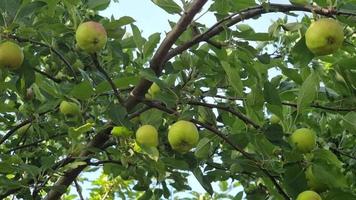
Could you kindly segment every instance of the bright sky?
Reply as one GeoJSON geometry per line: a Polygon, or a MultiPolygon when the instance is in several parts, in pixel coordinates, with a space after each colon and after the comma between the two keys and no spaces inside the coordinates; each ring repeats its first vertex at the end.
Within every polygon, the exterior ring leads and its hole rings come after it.
{"type": "MultiPolygon", "coordinates": [[[[114,16],[117,19],[123,16],[129,16],[133,17],[136,21],[135,23],[139,28],[141,30],[144,37],[147,37],[153,33],[159,32],[162,33],[161,38],[164,38],[164,33],[169,31],[170,29],[168,22],[168,20],[177,21],[179,17],[178,15],[172,15],[168,14],[149,0],[119,0],[119,3],[114,3],[112,2],[108,9],[102,12],[101,15],[108,17],[114,16]]],[[[247,20],[242,23],[248,24],[253,27],[256,32],[266,32],[271,22],[276,20],[282,14],[267,14],[262,17],[256,20],[247,20]]],[[[205,192],[198,182],[195,177],[191,176],[188,181],[190,186],[197,192],[205,192]]],[[[215,17],[211,15],[206,15],[200,18],[198,21],[199,22],[210,26],[216,22],[215,17]]],[[[85,174],[90,180],[94,180],[100,174],[97,172],[95,173],[85,174]]],[[[287,0],[271,0],[271,3],[276,3],[287,4],[290,2],[287,0]]],[[[84,190],[90,188],[90,185],[84,184],[83,186],[84,190]]],[[[204,7],[204,11],[206,11],[210,4],[204,7]]],[[[82,194],[87,198],[90,194],[82,194]]],[[[213,184],[215,190],[218,186],[213,184]]],[[[292,21],[296,20],[291,17],[292,21]]],[[[238,191],[234,191],[235,195],[238,191]]],[[[212,2],[211,0],[208,2],[212,2]]]]}

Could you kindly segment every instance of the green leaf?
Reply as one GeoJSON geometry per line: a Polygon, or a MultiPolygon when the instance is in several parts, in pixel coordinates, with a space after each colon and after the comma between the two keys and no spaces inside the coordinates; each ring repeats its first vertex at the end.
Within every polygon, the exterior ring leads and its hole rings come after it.
{"type": "Polygon", "coordinates": [[[82,100],[86,100],[90,98],[94,93],[92,86],[89,81],[84,81],[73,87],[72,91],[71,91],[70,95],[72,95],[76,98],[82,100]]]}
{"type": "Polygon", "coordinates": [[[312,72],[307,78],[304,82],[299,90],[297,102],[298,109],[298,113],[301,113],[303,109],[307,107],[312,103],[316,96],[319,88],[319,76],[314,72],[312,72]]]}
{"type": "Polygon", "coordinates": [[[113,104],[109,106],[107,110],[109,118],[114,122],[117,124],[119,124],[123,125],[124,123],[124,119],[127,113],[126,109],[121,106],[116,104],[113,104]]]}
{"type": "Polygon", "coordinates": [[[145,39],[141,36],[141,32],[136,25],[132,24],[131,25],[132,32],[133,34],[133,38],[137,48],[141,51],[142,51],[143,46],[145,42],[145,39]]]}
{"type": "Polygon", "coordinates": [[[88,0],[87,4],[90,9],[97,10],[104,10],[109,6],[110,2],[110,0],[88,0]]]}
{"type": "Polygon", "coordinates": [[[325,200],[354,200],[356,199],[356,195],[354,194],[350,191],[345,191],[338,189],[333,189],[329,191],[326,196],[325,200]]]}
{"type": "Polygon", "coordinates": [[[182,10],[178,4],[177,4],[172,0],[150,0],[158,6],[160,7],[167,12],[171,14],[173,14],[180,13],[182,10]]]}
{"type": "Polygon", "coordinates": [[[148,40],[145,44],[143,50],[143,54],[145,57],[149,57],[151,56],[153,52],[160,40],[160,33],[155,33],[150,36],[149,36],[148,40]]]}
{"type": "Polygon", "coordinates": [[[243,94],[242,95],[243,88],[243,84],[242,84],[238,68],[233,68],[228,62],[222,61],[221,60],[221,64],[223,68],[224,69],[230,83],[233,87],[238,95],[242,96],[243,94]]]}
{"type": "Polygon", "coordinates": [[[285,166],[285,172],[283,175],[283,182],[286,189],[288,193],[292,198],[292,199],[296,199],[297,195],[307,189],[307,182],[303,169],[300,165],[296,164],[290,164],[285,166]]]}
{"type": "Polygon", "coordinates": [[[356,132],[356,112],[351,112],[347,113],[343,118],[343,121],[347,129],[348,129],[352,132],[356,132]]]}
{"type": "Polygon", "coordinates": [[[276,89],[270,82],[266,81],[264,85],[264,91],[263,89],[264,98],[268,104],[268,106],[269,110],[275,114],[281,119],[283,119],[283,109],[281,101],[279,95],[278,91],[276,89]]]}
{"type": "Polygon", "coordinates": [[[208,158],[208,157],[210,154],[211,141],[210,139],[205,137],[206,138],[202,138],[199,142],[196,147],[196,152],[195,150],[194,154],[196,157],[201,159],[208,158]]]}
{"type": "Polygon", "coordinates": [[[268,140],[272,143],[278,145],[286,145],[283,139],[284,133],[283,128],[278,124],[273,124],[269,126],[268,126],[264,132],[265,135],[268,140]]]}
{"type": "Polygon", "coordinates": [[[137,144],[140,146],[144,153],[148,155],[152,160],[157,161],[158,161],[159,157],[159,152],[157,148],[155,147],[154,147],[143,145],[137,144]]]}
{"type": "Polygon", "coordinates": [[[196,168],[192,171],[194,175],[198,181],[207,192],[211,195],[214,193],[213,189],[210,182],[208,180],[206,176],[203,176],[203,174],[200,168],[198,167],[196,168]]]}
{"type": "Polygon", "coordinates": [[[305,41],[305,37],[302,37],[293,48],[291,52],[293,59],[294,57],[295,62],[299,64],[302,67],[304,67],[308,65],[310,61],[314,58],[314,54],[307,48],[305,41]]]}
{"type": "Polygon", "coordinates": [[[128,16],[124,16],[120,18],[117,20],[117,25],[122,26],[124,26],[135,22],[135,21],[132,17],[128,16]]]}

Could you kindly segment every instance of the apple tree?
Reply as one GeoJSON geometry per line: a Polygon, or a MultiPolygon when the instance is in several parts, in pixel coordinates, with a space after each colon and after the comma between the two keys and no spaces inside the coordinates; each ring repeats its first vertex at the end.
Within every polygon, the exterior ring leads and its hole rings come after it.
{"type": "Polygon", "coordinates": [[[185,199],[198,199],[301,200],[319,199],[332,200],[356,200],[356,43],[355,39],[356,0],[338,0],[293,1],[289,4],[272,3],[267,0],[189,0],[151,0],[154,4],[170,14],[179,16],[178,21],[168,21],[172,29],[166,33],[154,33],[145,39],[133,17],[109,18],[101,16],[99,12],[107,8],[110,3],[121,3],[116,0],[0,0],[0,199],[110,199],[166,199],[183,190],[185,199]],[[257,32],[247,21],[263,19],[269,13],[279,13],[277,20],[263,25],[269,27],[267,32],[257,32]],[[188,177],[196,179],[205,190],[204,194],[197,193],[187,182],[188,177]],[[204,13],[215,16],[215,23],[210,27],[199,20],[204,13]],[[98,179],[90,179],[93,172],[98,179]]]}

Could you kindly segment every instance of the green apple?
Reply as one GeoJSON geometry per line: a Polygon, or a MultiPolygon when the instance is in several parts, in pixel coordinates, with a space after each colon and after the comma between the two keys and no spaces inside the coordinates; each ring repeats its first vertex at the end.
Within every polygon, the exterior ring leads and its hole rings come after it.
{"type": "Polygon", "coordinates": [[[116,137],[122,137],[120,136],[128,137],[134,134],[133,133],[133,132],[127,128],[123,126],[116,126],[111,130],[111,134],[116,137]]]}
{"type": "Polygon", "coordinates": [[[306,45],[310,51],[316,55],[325,55],[333,53],[337,51],[342,45],[344,39],[344,35],[343,28],[338,21],[330,18],[322,18],[312,23],[307,30],[305,34],[306,45]]]}
{"type": "Polygon", "coordinates": [[[291,141],[295,148],[299,151],[303,153],[307,153],[314,149],[316,145],[316,135],[314,131],[310,129],[304,128],[300,128],[302,129],[297,129],[291,136],[291,141]]]}
{"type": "Polygon", "coordinates": [[[299,194],[297,198],[297,200],[322,200],[322,199],[319,194],[313,191],[309,190],[305,191],[299,194]]]}
{"type": "Polygon", "coordinates": [[[270,118],[271,125],[272,124],[278,124],[280,122],[280,118],[277,116],[273,114],[270,118]]]}
{"type": "Polygon", "coordinates": [[[160,87],[155,83],[153,83],[150,88],[149,87],[148,94],[149,94],[151,98],[155,98],[155,97],[160,91],[160,87]]]}
{"type": "Polygon", "coordinates": [[[289,0],[291,4],[301,6],[303,6],[311,4],[311,1],[309,0],[289,0]]]}
{"type": "Polygon", "coordinates": [[[8,41],[1,44],[0,45],[0,67],[6,67],[10,69],[16,69],[20,68],[22,64],[24,59],[24,55],[22,50],[18,44],[8,41]]]}
{"type": "Polygon", "coordinates": [[[312,166],[309,166],[306,171],[305,174],[307,181],[308,187],[313,190],[315,191],[322,192],[326,190],[327,189],[327,185],[322,182],[318,181],[318,179],[316,179],[314,172],[313,174],[312,166]]]}
{"type": "Polygon", "coordinates": [[[67,116],[75,116],[80,114],[80,110],[79,106],[75,103],[66,101],[62,101],[60,105],[59,109],[61,113],[67,116]]]}
{"type": "Polygon", "coordinates": [[[151,147],[157,147],[159,142],[158,141],[158,133],[155,127],[151,125],[142,125],[136,132],[136,142],[140,144],[141,145],[145,145],[151,147]]]}
{"type": "Polygon", "coordinates": [[[98,51],[102,49],[105,45],[107,41],[107,34],[105,29],[100,23],[92,21],[88,21],[83,23],[79,25],[76,31],[76,35],[75,35],[78,47],[89,53],[93,53],[98,51]]]}
{"type": "Polygon", "coordinates": [[[199,133],[196,126],[192,123],[188,121],[180,120],[173,124],[170,128],[168,134],[168,140],[172,148],[173,149],[181,153],[185,153],[189,151],[194,147],[196,146],[199,140],[199,133]]]}

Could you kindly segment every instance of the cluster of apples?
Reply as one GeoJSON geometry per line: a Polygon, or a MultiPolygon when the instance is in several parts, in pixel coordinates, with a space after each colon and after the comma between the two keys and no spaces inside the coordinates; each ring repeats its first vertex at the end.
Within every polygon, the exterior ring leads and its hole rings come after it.
{"type": "MultiPolygon", "coordinates": [[[[176,122],[169,128],[168,135],[168,141],[171,147],[176,151],[183,154],[188,152],[198,144],[199,138],[199,133],[197,128],[192,122],[181,120],[176,122]]],[[[158,132],[154,126],[150,125],[142,125],[136,132],[136,142],[140,145],[144,145],[150,147],[158,147],[159,141],[158,132]]]]}
{"type": "MultiPolygon", "coordinates": [[[[93,21],[89,21],[83,23],[79,25],[76,31],[76,35],[75,35],[78,47],[85,51],[89,53],[93,53],[98,51],[104,47],[107,41],[107,34],[105,28],[99,23],[93,21]]],[[[4,67],[12,70],[16,70],[22,66],[24,59],[24,54],[22,49],[19,45],[12,41],[4,41],[0,46],[0,67],[4,67]]]]}
{"type": "MultiPolygon", "coordinates": [[[[293,147],[294,148],[298,151],[304,154],[304,153],[308,153],[312,151],[316,146],[317,138],[316,134],[312,129],[306,128],[302,128],[295,130],[290,137],[290,141],[293,147]]],[[[297,200],[311,200],[309,199],[318,200],[322,200],[320,196],[316,191],[323,191],[327,188],[325,184],[318,181],[315,176],[312,170],[312,166],[308,166],[305,172],[305,176],[307,180],[308,187],[313,190],[308,190],[303,192],[298,195],[297,200]]],[[[272,115],[270,119],[271,124],[277,124],[281,121],[280,120],[276,115],[272,115]]]]}

